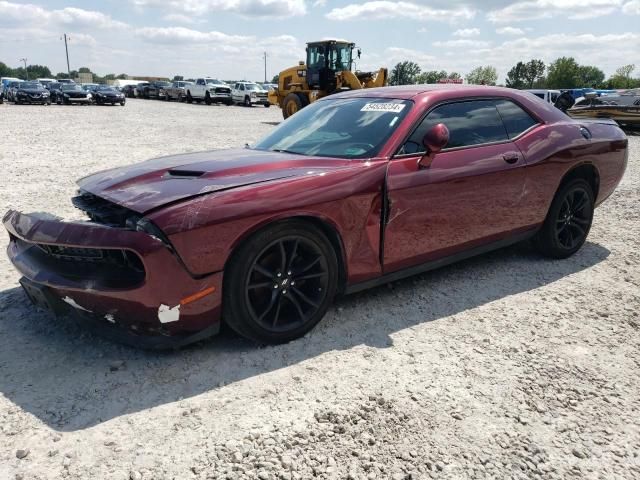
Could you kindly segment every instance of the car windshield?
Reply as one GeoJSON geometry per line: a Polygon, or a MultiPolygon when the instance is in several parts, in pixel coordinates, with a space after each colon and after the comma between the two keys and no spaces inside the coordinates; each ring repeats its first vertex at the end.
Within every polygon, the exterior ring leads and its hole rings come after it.
{"type": "Polygon", "coordinates": [[[412,102],[403,100],[374,98],[348,98],[344,99],[329,99],[316,102],[295,114],[252,147],[258,150],[279,151],[304,155],[345,158],[369,158],[376,155],[412,107],[412,102]]]}
{"type": "Polygon", "coordinates": [[[248,91],[255,90],[261,90],[262,88],[256,84],[244,84],[245,86],[245,90],[250,90],[248,91]]]}
{"type": "Polygon", "coordinates": [[[112,87],[108,86],[97,87],[97,91],[104,92],[113,92],[118,93],[117,90],[112,87]]]}
{"type": "Polygon", "coordinates": [[[62,87],[61,87],[63,91],[84,91],[79,85],[75,84],[62,84],[62,87]]]}
{"type": "Polygon", "coordinates": [[[44,90],[44,88],[40,83],[36,82],[24,82],[20,84],[19,89],[23,89],[24,90],[28,89],[33,90],[44,90]]]}
{"type": "Polygon", "coordinates": [[[208,84],[222,85],[224,83],[216,79],[207,79],[206,82],[208,84]]]}

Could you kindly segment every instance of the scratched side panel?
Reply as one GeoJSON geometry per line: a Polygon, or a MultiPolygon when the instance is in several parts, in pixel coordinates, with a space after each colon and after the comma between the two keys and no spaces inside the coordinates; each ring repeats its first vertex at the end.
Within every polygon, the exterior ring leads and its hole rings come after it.
{"type": "Polygon", "coordinates": [[[299,178],[272,182],[215,193],[184,202],[153,213],[150,217],[168,236],[192,274],[203,274],[222,270],[234,248],[248,235],[271,222],[295,216],[305,216],[316,217],[336,229],[343,245],[349,283],[368,279],[381,273],[379,258],[379,238],[381,209],[381,192],[387,161],[382,159],[368,162],[354,162],[353,167],[299,178]]]}

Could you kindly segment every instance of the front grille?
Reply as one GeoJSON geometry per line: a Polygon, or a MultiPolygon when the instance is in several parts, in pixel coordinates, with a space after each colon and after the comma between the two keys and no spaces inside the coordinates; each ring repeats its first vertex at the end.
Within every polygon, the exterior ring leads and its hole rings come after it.
{"type": "Polygon", "coordinates": [[[231,90],[228,88],[222,87],[219,87],[215,88],[215,93],[217,93],[230,94],[231,90]]]}
{"type": "Polygon", "coordinates": [[[132,251],[123,249],[111,249],[76,247],[28,242],[12,236],[11,241],[15,242],[23,253],[22,255],[29,260],[34,270],[43,270],[56,272],[61,277],[76,281],[82,281],[97,287],[120,288],[131,287],[139,284],[144,280],[145,274],[144,264],[139,256],[132,251]]]}
{"type": "Polygon", "coordinates": [[[87,192],[82,192],[71,199],[73,205],[87,214],[92,221],[109,226],[123,228],[127,226],[127,220],[136,220],[141,217],[134,212],[126,208],[87,192]]]}

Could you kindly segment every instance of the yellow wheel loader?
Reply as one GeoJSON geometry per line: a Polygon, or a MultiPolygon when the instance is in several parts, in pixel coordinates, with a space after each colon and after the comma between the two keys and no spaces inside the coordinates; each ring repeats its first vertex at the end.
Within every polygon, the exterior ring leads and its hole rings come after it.
{"type": "MultiPolygon", "coordinates": [[[[299,62],[298,66],[289,68],[279,73],[278,87],[269,91],[269,100],[271,104],[280,106],[285,119],[316,100],[323,97],[340,91],[367,88],[381,87],[386,85],[388,73],[386,68],[381,68],[376,72],[352,72],[355,44],[347,41],[339,40],[323,40],[323,41],[307,43],[307,62],[299,62]]],[[[361,53],[358,48],[357,53],[359,59],[361,53]]]]}

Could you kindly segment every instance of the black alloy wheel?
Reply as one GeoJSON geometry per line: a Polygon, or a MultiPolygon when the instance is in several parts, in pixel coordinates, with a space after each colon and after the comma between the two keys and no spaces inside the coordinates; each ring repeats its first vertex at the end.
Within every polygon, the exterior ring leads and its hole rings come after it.
{"type": "Polygon", "coordinates": [[[585,242],[592,224],[594,211],[594,194],[591,186],[585,179],[575,179],[562,187],[555,196],[544,224],[534,241],[539,250],[545,255],[554,258],[567,258],[580,249],[585,242]]]}
{"type": "Polygon", "coordinates": [[[313,328],[325,314],[335,295],[337,287],[337,259],[331,244],[319,230],[311,224],[299,221],[288,221],[266,229],[255,235],[236,252],[226,271],[223,306],[225,322],[240,334],[261,343],[282,343],[300,337],[313,328]]]}

